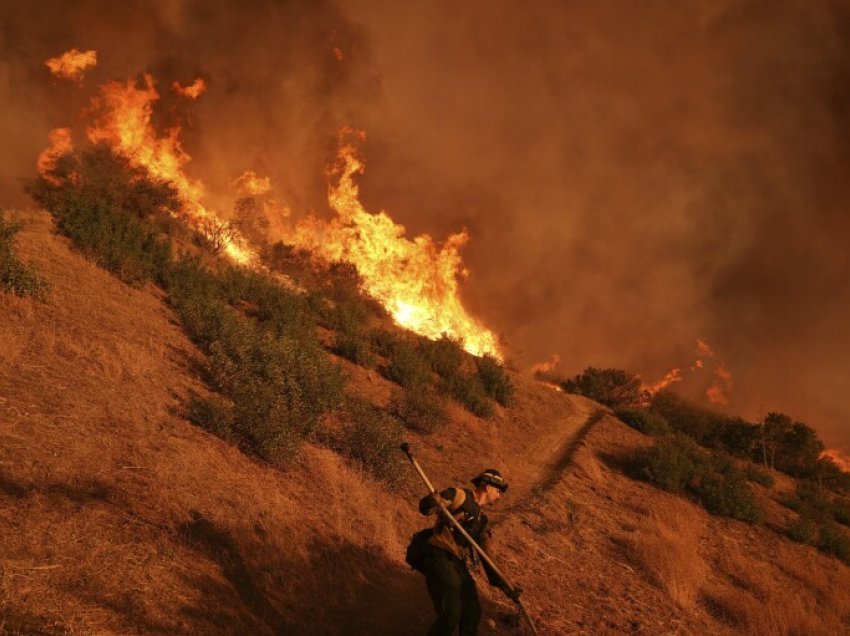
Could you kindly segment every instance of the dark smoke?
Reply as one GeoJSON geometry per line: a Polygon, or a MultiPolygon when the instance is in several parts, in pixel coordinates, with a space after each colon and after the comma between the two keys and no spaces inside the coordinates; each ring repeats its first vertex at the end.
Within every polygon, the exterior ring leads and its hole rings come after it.
{"type": "MultiPolygon", "coordinates": [[[[209,79],[210,90],[195,104],[185,143],[194,160],[187,170],[220,191],[245,168],[270,176],[280,195],[299,213],[324,208],[325,168],[337,129],[345,123],[367,130],[364,200],[370,210],[386,209],[413,233],[428,232],[440,239],[466,225],[472,236],[464,255],[471,272],[464,294],[473,312],[506,337],[521,367],[561,354],[561,372],[572,375],[588,365],[625,367],[652,383],[672,367],[692,364],[697,337],[707,340],[735,378],[729,410],[752,418],[779,409],[820,429],[827,442],[850,449],[850,215],[850,8],[845,2],[784,0],[559,2],[428,1],[250,2],[24,2],[0,0],[0,134],[6,150],[0,157],[0,202],[20,201],[18,177],[28,175],[51,127],[73,123],[85,91],[48,77],[43,61],[72,47],[98,49],[101,62],[85,84],[153,71],[164,95],[173,80],[209,79]]],[[[709,361],[705,370],[687,377],[678,390],[699,398],[713,379],[709,361]]]]}

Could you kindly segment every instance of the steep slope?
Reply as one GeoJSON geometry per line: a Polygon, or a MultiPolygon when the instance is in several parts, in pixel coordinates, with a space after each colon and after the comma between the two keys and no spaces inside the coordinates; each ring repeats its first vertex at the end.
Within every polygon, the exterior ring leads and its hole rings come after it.
{"type": "MultiPolygon", "coordinates": [[[[47,304],[0,294],[0,615],[0,634],[177,634],[424,634],[432,613],[422,580],[402,562],[406,538],[425,522],[414,509],[423,487],[414,479],[395,493],[320,445],[307,445],[293,466],[281,473],[186,422],[180,411],[187,397],[208,392],[200,376],[202,355],[186,337],[156,287],[130,288],[78,255],[54,230],[46,213],[16,213],[25,226],[18,240],[19,253],[53,284],[47,304]]],[[[451,425],[430,436],[408,436],[417,456],[437,486],[462,484],[484,467],[499,467],[512,487],[492,513],[496,530],[494,557],[525,591],[523,597],[543,634],[594,633],[840,633],[850,630],[849,569],[837,561],[781,538],[770,529],[712,517],[696,505],[628,478],[624,467],[631,452],[650,443],[597,404],[516,375],[517,401],[485,421],[451,405],[451,425]]],[[[481,633],[524,633],[509,602],[482,584],[486,623],[481,633]]],[[[387,404],[395,386],[375,373],[341,361],[350,376],[349,389],[377,404],[387,404]]],[[[786,514],[769,491],[759,490],[771,520],[786,514]]]]}

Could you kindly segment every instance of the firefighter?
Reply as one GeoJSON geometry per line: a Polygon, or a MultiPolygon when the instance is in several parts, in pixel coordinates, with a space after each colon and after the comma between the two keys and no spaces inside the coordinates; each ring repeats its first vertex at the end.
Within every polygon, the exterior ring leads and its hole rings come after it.
{"type": "MultiPolygon", "coordinates": [[[[475,584],[468,567],[477,561],[475,552],[456,528],[440,515],[423,551],[419,570],[425,574],[428,592],[438,616],[429,631],[429,636],[452,636],[458,628],[461,636],[476,635],[482,612],[475,584]]],[[[491,535],[487,516],[482,512],[482,507],[496,503],[509,486],[497,469],[487,469],[472,479],[473,490],[462,488],[449,488],[436,495],[428,495],[418,503],[421,514],[434,514],[438,509],[437,496],[477,544],[486,552],[491,535]]],[[[489,583],[501,589],[510,599],[517,600],[521,589],[511,589],[486,563],[482,563],[489,583]]]]}

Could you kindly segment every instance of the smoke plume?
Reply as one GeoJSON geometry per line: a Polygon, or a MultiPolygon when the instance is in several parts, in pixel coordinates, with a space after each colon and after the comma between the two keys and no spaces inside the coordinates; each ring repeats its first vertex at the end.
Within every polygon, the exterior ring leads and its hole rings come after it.
{"type": "Polygon", "coordinates": [[[29,176],[52,128],[79,125],[73,118],[87,100],[86,87],[148,71],[157,79],[165,114],[185,114],[185,149],[193,156],[188,168],[229,206],[233,182],[249,170],[270,179],[275,195],[296,215],[327,213],[325,167],[333,156],[335,135],[344,124],[368,131],[361,193],[367,210],[386,210],[412,234],[426,232],[441,240],[467,227],[471,238],[462,255],[471,274],[462,286],[470,310],[509,342],[509,353],[523,369],[558,352],[564,376],[592,367],[617,366],[653,379],[692,363],[695,340],[710,341],[728,383],[707,364],[678,381],[675,389],[701,401],[718,380],[729,411],[753,418],[778,409],[817,428],[829,443],[850,452],[850,334],[850,215],[850,10],[845,3],[744,0],[633,3],[426,1],[389,3],[372,0],[289,2],[266,0],[105,3],[101,1],[17,3],[2,0],[0,42],[0,131],[6,151],[0,157],[0,202],[21,204],[19,177],[29,176]],[[71,49],[98,51],[97,63],[79,85],[52,77],[44,61],[71,49]],[[168,90],[175,82],[186,88],[200,77],[207,88],[194,102],[168,90]]]}

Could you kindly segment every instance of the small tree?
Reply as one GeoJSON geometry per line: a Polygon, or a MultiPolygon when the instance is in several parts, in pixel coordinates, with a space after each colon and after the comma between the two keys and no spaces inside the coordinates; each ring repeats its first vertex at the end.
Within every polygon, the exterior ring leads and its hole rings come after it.
{"type": "Polygon", "coordinates": [[[641,401],[641,383],[639,378],[623,370],[611,368],[607,369],[600,369],[588,367],[583,373],[563,382],[562,387],[565,391],[587,397],[615,409],[620,409],[638,406],[641,401]]]}

